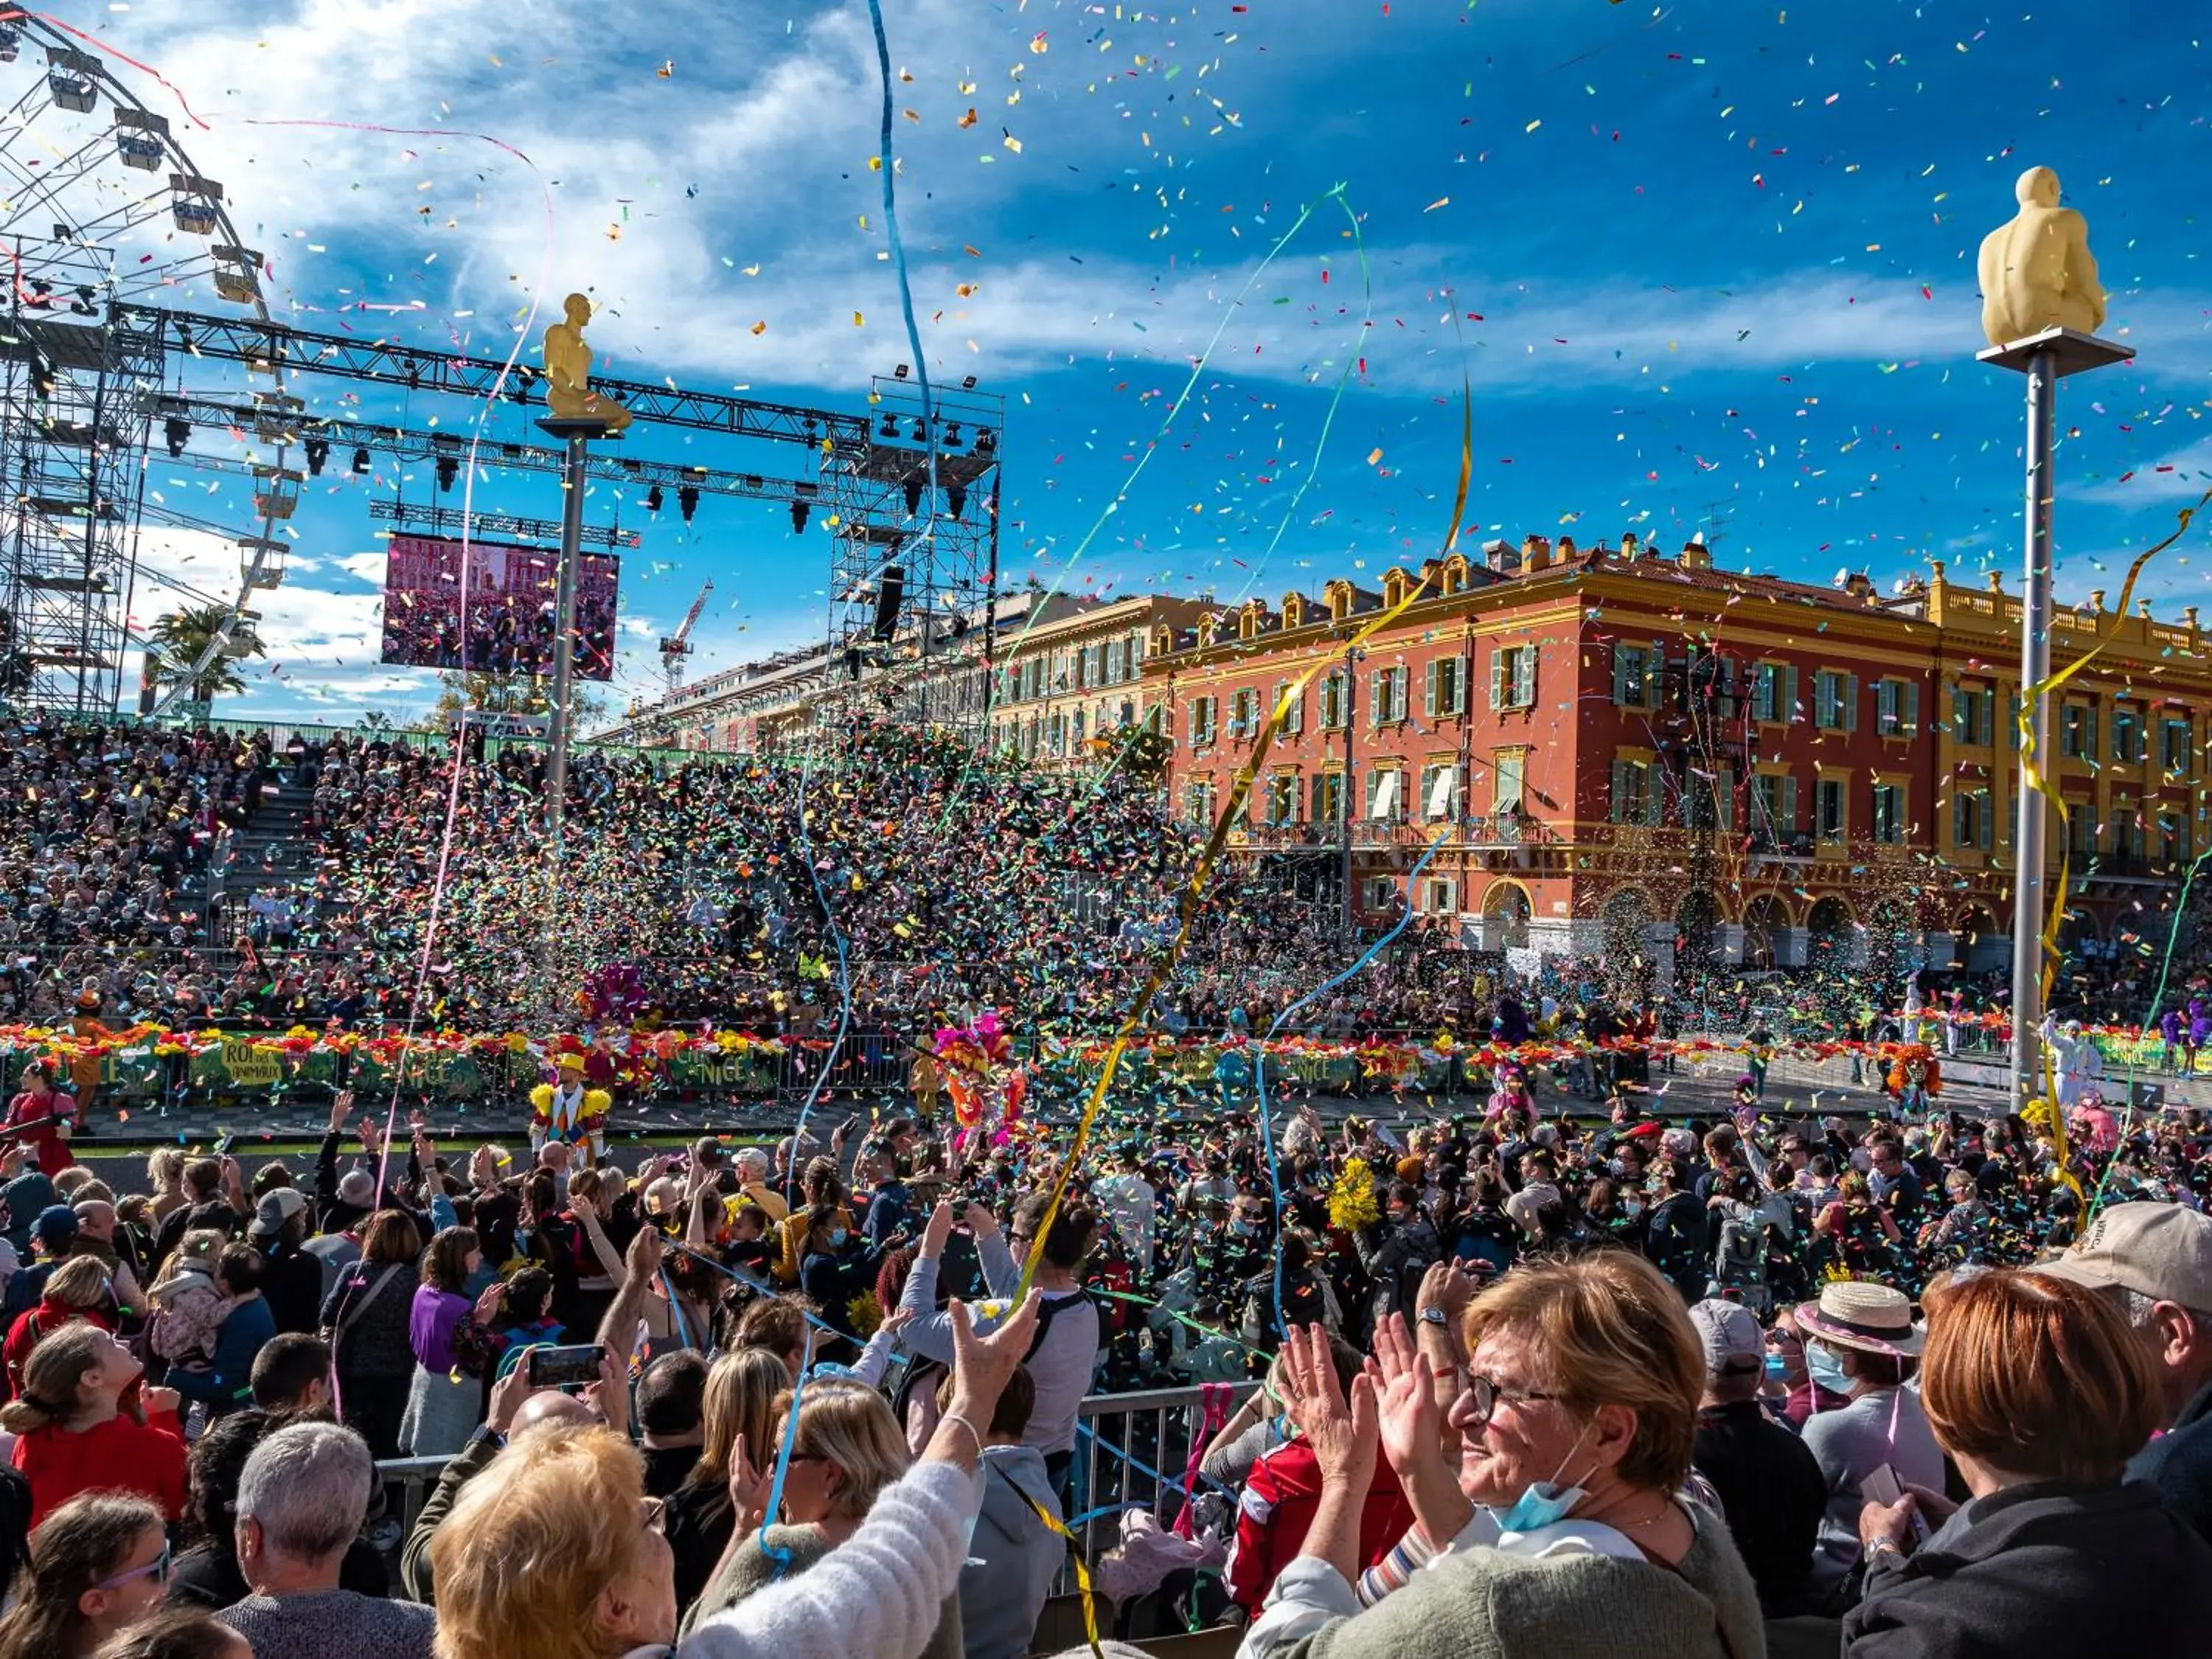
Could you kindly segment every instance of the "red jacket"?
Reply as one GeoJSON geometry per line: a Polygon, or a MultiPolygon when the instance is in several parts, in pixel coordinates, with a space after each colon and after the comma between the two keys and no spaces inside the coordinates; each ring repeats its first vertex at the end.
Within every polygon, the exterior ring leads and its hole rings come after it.
{"type": "Polygon", "coordinates": [[[186,1449],[174,1413],[163,1413],[142,1425],[129,1416],[118,1416],[80,1434],[52,1424],[20,1437],[15,1448],[14,1463],[30,1483],[33,1507],[29,1523],[34,1530],[56,1508],[85,1492],[113,1488],[141,1494],[159,1504],[167,1518],[180,1519],[185,1503],[186,1449]]]}
{"type": "MultiPolygon", "coordinates": [[[[1226,1566],[1231,1596],[1250,1614],[1255,1614],[1282,1569],[1298,1555],[1317,1510],[1322,1487],[1319,1462],[1309,1443],[1294,1439],[1270,1449],[1255,1464],[1240,1499],[1235,1544],[1226,1566]]],[[[1362,1571],[1382,1560],[1413,1526],[1413,1513],[1388,1461],[1378,1457],[1376,1473],[1361,1514],[1358,1565],[1362,1571]]]]}
{"type": "Polygon", "coordinates": [[[113,1320],[102,1311],[76,1309],[44,1298],[38,1307],[18,1316],[0,1346],[0,1368],[4,1368],[4,1381],[0,1382],[0,1401],[12,1400],[22,1393],[22,1368],[39,1340],[69,1323],[85,1319],[112,1333],[115,1328],[113,1320]]]}
{"type": "Polygon", "coordinates": [[[40,1171],[51,1177],[74,1165],[76,1161],[58,1123],[41,1121],[50,1118],[67,1118],[73,1125],[76,1120],[76,1102],[72,1097],[56,1091],[40,1102],[27,1090],[13,1097],[5,1121],[6,1127],[38,1121],[42,1126],[17,1137],[30,1152],[40,1171]]]}

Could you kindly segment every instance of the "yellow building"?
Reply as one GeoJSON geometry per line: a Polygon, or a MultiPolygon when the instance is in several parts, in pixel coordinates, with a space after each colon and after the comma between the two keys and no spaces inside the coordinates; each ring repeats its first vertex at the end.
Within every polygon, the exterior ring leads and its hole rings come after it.
{"type": "Polygon", "coordinates": [[[1151,719],[1163,688],[1143,680],[1144,664],[1153,629],[1164,626],[1176,633],[1195,626],[1200,617],[1217,607],[1210,601],[1145,595],[1100,603],[1000,634],[999,682],[992,714],[993,748],[1040,764],[1067,764],[1095,753],[1091,740],[1140,727],[1151,719]]]}

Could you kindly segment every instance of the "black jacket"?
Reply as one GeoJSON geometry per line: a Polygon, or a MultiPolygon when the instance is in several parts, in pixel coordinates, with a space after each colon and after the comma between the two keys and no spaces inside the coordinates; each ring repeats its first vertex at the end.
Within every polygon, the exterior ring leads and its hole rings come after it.
{"type": "Polygon", "coordinates": [[[1844,1659],[2081,1659],[2087,1655],[2179,1656],[2212,1650],[2212,1547],[2161,1505],[2156,1488],[2144,1481],[2098,1487],[2053,1481],[2009,1489],[1972,1502],[1904,1562],[1887,1557],[1868,1570],[1863,1601],[1844,1620],[1844,1659]]]}
{"type": "Polygon", "coordinates": [[[2212,1544],[2212,1384],[2207,1384],[2185,1407],[2169,1431],[2151,1442],[2129,1465],[2129,1478],[2154,1483],[2166,1507],[2193,1527],[2199,1535],[2212,1544]]]}

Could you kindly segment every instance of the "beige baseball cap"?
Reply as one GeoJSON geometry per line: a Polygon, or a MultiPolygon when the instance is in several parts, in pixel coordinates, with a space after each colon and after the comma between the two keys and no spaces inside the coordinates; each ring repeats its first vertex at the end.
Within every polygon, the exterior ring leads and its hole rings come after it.
{"type": "Polygon", "coordinates": [[[2035,1270],[2093,1288],[2121,1286],[2156,1300],[2173,1302],[2193,1310],[2212,1310],[2212,1218],[2176,1203],[2137,1201],[2113,1205],[2099,1212],[2078,1241],[2056,1259],[2036,1264],[2035,1270]]]}

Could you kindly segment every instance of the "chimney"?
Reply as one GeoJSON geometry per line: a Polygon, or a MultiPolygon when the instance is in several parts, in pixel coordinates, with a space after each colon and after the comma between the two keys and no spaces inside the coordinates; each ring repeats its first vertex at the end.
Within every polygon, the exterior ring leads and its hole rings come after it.
{"type": "Polygon", "coordinates": [[[1558,561],[1563,563],[1571,562],[1577,557],[1576,544],[1571,538],[1562,536],[1558,542],[1558,561]]]}
{"type": "Polygon", "coordinates": [[[1483,544],[1482,551],[1490,568],[1503,572],[1516,568],[1517,556],[1511,545],[1501,538],[1492,538],[1483,544]]]}
{"type": "Polygon", "coordinates": [[[2088,608],[2094,612],[2103,614],[2106,590],[2092,590],[2088,597],[2088,608]]]}
{"type": "Polygon", "coordinates": [[[1531,535],[1525,538],[1522,548],[1522,567],[1524,573],[1532,573],[1544,569],[1550,562],[1551,547],[1547,538],[1531,535]]]}
{"type": "Polygon", "coordinates": [[[1712,556],[1701,535],[1693,533],[1682,549],[1681,562],[1685,568],[1698,570],[1709,570],[1712,568],[1712,556]]]}
{"type": "Polygon", "coordinates": [[[1855,571],[1849,574],[1845,581],[1845,592],[1864,599],[1871,599],[1875,592],[1875,587],[1869,574],[1863,571],[1855,571]]]}
{"type": "Polygon", "coordinates": [[[2182,615],[2187,626],[2193,631],[2199,627],[2197,606],[2193,605],[2183,608],[2182,615]]]}
{"type": "Polygon", "coordinates": [[[1620,543],[1620,553],[1624,559],[1633,560],[1640,556],[1639,539],[1636,532],[1632,530],[1622,532],[1620,543]]]}

